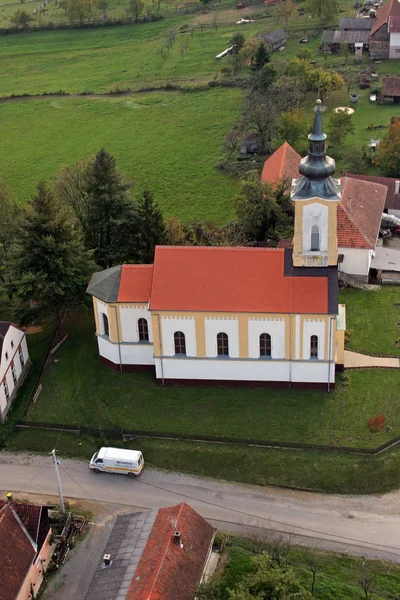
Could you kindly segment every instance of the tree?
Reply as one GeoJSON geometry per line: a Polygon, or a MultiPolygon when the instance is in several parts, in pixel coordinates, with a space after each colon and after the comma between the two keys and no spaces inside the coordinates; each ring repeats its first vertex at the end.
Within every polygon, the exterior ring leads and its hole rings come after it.
{"type": "Polygon", "coordinates": [[[15,262],[15,280],[13,285],[16,299],[16,314],[23,325],[39,319],[54,315],[58,327],[60,327],[63,312],[84,300],[86,287],[91,273],[96,269],[91,257],[91,253],[84,249],[81,233],[76,227],[66,209],[46,184],[40,183],[37,192],[25,210],[20,230],[20,243],[15,262]]]}
{"type": "Polygon", "coordinates": [[[127,7],[127,12],[129,16],[134,17],[135,20],[138,20],[139,16],[142,14],[145,5],[143,0],[129,0],[127,7]]]}
{"type": "Polygon", "coordinates": [[[263,92],[267,91],[276,79],[277,73],[273,66],[267,63],[262,69],[262,70],[255,73],[253,84],[253,89],[258,91],[263,92]]]}
{"type": "Polygon", "coordinates": [[[273,100],[279,107],[279,111],[289,111],[299,107],[304,100],[304,96],[307,90],[306,83],[302,77],[282,75],[275,79],[271,87],[268,91],[272,96],[273,100]]]}
{"type": "Polygon", "coordinates": [[[263,149],[269,153],[271,150],[271,140],[276,130],[277,124],[277,108],[271,97],[266,95],[262,95],[258,93],[254,93],[249,96],[248,104],[245,115],[245,123],[247,128],[258,133],[260,137],[260,142],[263,149]]]}
{"type": "Polygon", "coordinates": [[[72,22],[78,21],[82,25],[86,21],[90,20],[93,15],[95,7],[94,0],[67,0],[65,9],[68,17],[72,22]]]}
{"type": "Polygon", "coordinates": [[[261,182],[257,171],[251,171],[243,181],[239,193],[234,200],[236,208],[236,219],[246,241],[259,243],[269,241],[275,242],[282,236],[281,233],[287,224],[287,220],[276,200],[273,189],[270,185],[261,182]]]}
{"type": "Polygon", "coordinates": [[[344,140],[348,134],[353,134],[355,130],[354,124],[352,119],[352,115],[346,111],[342,110],[340,111],[334,111],[331,113],[328,125],[329,138],[328,138],[332,145],[338,147],[342,145],[344,140]]]}
{"type": "Polygon", "coordinates": [[[251,59],[260,44],[260,42],[259,38],[247,38],[244,43],[242,47],[240,52],[240,56],[243,61],[246,60],[251,59]]]}
{"type": "Polygon", "coordinates": [[[233,35],[230,41],[230,45],[233,46],[232,54],[239,54],[245,42],[245,38],[244,35],[238,32],[233,35]]]}
{"type": "Polygon", "coordinates": [[[346,42],[340,44],[340,51],[345,60],[346,65],[348,63],[348,59],[351,53],[349,46],[350,45],[346,42]]]}
{"type": "Polygon", "coordinates": [[[310,61],[312,57],[312,53],[310,49],[308,48],[303,47],[299,49],[296,54],[295,57],[301,60],[308,61],[310,61]]]}
{"type": "Polygon", "coordinates": [[[376,160],[376,164],[381,167],[382,170],[385,175],[391,177],[398,177],[400,172],[400,121],[396,121],[391,124],[379,147],[379,152],[376,160]]]}
{"type": "Polygon", "coordinates": [[[295,9],[294,5],[293,0],[283,0],[283,1],[279,3],[276,7],[276,13],[278,22],[282,17],[287,25],[289,19],[292,15],[295,9]]]}
{"type": "Polygon", "coordinates": [[[96,8],[101,12],[103,19],[106,19],[107,15],[108,5],[108,0],[96,0],[96,8]]]}
{"type": "Polygon", "coordinates": [[[308,78],[308,84],[310,88],[315,90],[319,95],[322,101],[324,101],[324,97],[328,92],[338,90],[342,88],[344,84],[343,78],[337,73],[332,73],[321,68],[310,70],[308,78]]]}
{"type": "Polygon", "coordinates": [[[313,550],[307,549],[306,552],[306,564],[312,575],[311,592],[312,596],[314,596],[315,584],[317,572],[321,570],[322,566],[322,561],[319,553],[315,547],[313,550]]]}
{"type": "Polygon", "coordinates": [[[375,585],[376,575],[371,571],[366,562],[362,562],[361,571],[359,578],[359,584],[363,591],[365,600],[371,600],[374,591],[375,585]]]}
{"type": "Polygon", "coordinates": [[[33,19],[33,18],[27,11],[18,9],[15,13],[12,18],[12,22],[11,20],[13,26],[19,28],[24,28],[28,26],[29,24],[33,19]]]}
{"type": "Polygon", "coordinates": [[[140,240],[139,251],[139,261],[146,264],[154,263],[154,255],[155,245],[164,244],[166,240],[166,230],[161,210],[155,202],[153,194],[146,188],[141,195],[138,202],[138,223],[140,240]]]}
{"type": "Polygon", "coordinates": [[[255,71],[261,71],[266,64],[270,62],[270,55],[264,42],[260,42],[258,46],[256,51],[252,58],[252,69],[255,71]]]}
{"type": "Polygon", "coordinates": [[[3,292],[8,296],[8,300],[12,300],[12,289],[11,285],[13,280],[13,261],[17,240],[18,223],[20,211],[12,198],[11,192],[5,183],[0,181],[0,274],[1,292],[3,292]]]}
{"type": "Polygon", "coordinates": [[[279,137],[282,141],[286,141],[293,146],[301,137],[305,139],[308,128],[308,123],[304,111],[300,109],[294,109],[287,112],[283,112],[278,119],[278,131],[279,137]]]}
{"type": "Polygon", "coordinates": [[[319,18],[320,22],[327,21],[332,19],[337,16],[338,12],[338,0],[307,0],[306,5],[306,9],[314,16],[319,18]]]}

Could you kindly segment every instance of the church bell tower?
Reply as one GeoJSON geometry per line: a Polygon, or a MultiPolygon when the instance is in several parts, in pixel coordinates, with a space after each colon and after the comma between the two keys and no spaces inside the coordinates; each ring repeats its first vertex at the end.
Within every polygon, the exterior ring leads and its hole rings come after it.
{"type": "Polygon", "coordinates": [[[309,151],[307,156],[300,161],[299,170],[301,177],[292,181],[291,198],[295,207],[295,222],[293,246],[293,266],[313,267],[337,265],[337,204],[341,201],[340,180],[333,178],[335,171],[335,161],[326,155],[325,141],[326,137],[322,129],[322,112],[321,101],[317,99],[317,105],[314,110],[315,114],[312,130],[308,137],[309,141],[309,151]]]}

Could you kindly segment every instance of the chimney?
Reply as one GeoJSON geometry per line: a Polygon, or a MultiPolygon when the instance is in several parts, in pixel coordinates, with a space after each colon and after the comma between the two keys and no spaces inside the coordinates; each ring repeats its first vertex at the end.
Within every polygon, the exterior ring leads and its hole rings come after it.
{"type": "Polygon", "coordinates": [[[6,496],[6,498],[8,502],[12,502],[13,494],[10,492],[8,492],[6,496]]]}
{"type": "Polygon", "coordinates": [[[181,532],[177,530],[175,530],[174,533],[174,542],[178,545],[182,547],[183,547],[183,544],[181,542],[181,532]]]}
{"type": "Polygon", "coordinates": [[[110,566],[112,561],[111,560],[111,555],[109,554],[105,554],[103,555],[104,567],[108,567],[110,566]]]}
{"type": "Polygon", "coordinates": [[[399,195],[400,189],[400,180],[396,180],[395,183],[395,192],[394,190],[395,195],[399,195]]]}

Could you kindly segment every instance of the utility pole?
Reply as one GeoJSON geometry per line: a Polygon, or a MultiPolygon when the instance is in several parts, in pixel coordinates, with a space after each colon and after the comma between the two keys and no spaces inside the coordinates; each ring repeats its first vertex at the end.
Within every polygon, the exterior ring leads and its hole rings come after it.
{"type": "Polygon", "coordinates": [[[56,449],[53,449],[51,453],[51,455],[52,455],[56,473],[58,487],[60,502],[60,508],[62,513],[66,512],[65,511],[63,495],[62,491],[60,478],[59,474],[58,465],[59,464],[56,455],[56,449]]]}

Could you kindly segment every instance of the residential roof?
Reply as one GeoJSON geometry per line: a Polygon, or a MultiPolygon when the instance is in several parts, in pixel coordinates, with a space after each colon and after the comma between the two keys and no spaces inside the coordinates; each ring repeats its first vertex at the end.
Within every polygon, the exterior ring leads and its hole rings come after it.
{"type": "Polygon", "coordinates": [[[377,183],[358,180],[352,178],[344,177],[342,180],[342,201],[338,204],[337,219],[338,248],[365,248],[374,249],[379,232],[382,214],[384,209],[387,191],[386,187],[377,183]]]}
{"type": "Polygon", "coordinates": [[[280,179],[287,178],[291,180],[294,178],[299,178],[300,174],[298,169],[301,157],[292,147],[289,143],[285,142],[265,161],[261,177],[261,181],[273,184],[277,183],[280,179]]]}
{"type": "Polygon", "coordinates": [[[266,43],[277,43],[284,40],[288,37],[285,31],[281,29],[278,29],[271,32],[260,34],[260,37],[262,37],[266,43]]]}
{"type": "Polygon", "coordinates": [[[387,24],[390,16],[400,16],[400,5],[399,0],[389,0],[381,6],[378,10],[376,20],[374,26],[372,27],[371,34],[372,35],[378,31],[383,25],[387,24]]]}
{"type": "Polygon", "coordinates": [[[375,18],[341,18],[339,24],[339,29],[343,30],[347,29],[352,30],[366,30],[370,31],[375,23],[375,18]]]}
{"type": "Polygon", "coordinates": [[[346,31],[340,30],[324,30],[321,39],[322,43],[332,44],[349,43],[353,44],[356,43],[363,43],[368,44],[370,36],[370,30],[350,30],[346,31]]]}
{"type": "Polygon", "coordinates": [[[28,572],[36,554],[36,547],[21,522],[18,516],[11,506],[7,504],[0,509],[0,546],[1,550],[0,573],[0,596],[1,600],[15,600],[28,572]]]}
{"type": "Polygon", "coordinates": [[[387,187],[387,194],[385,204],[385,209],[393,209],[400,210],[400,192],[396,194],[396,181],[400,181],[400,175],[398,179],[392,178],[376,176],[352,174],[349,173],[345,175],[349,178],[354,178],[363,181],[374,182],[383,185],[387,187]]]}
{"type": "Polygon", "coordinates": [[[3,343],[6,335],[9,329],[12,324],[11,322],[0,321],[0,359],[1,361],[3,343]]]}
{"type": "Polygon", "coordinates": [[[87,293],[105,302],[149,302],[152,278],[153,265],[131,265],[127,264],[110,268],[93,274],[87,289],[87,293]]]}
{"type": "Polygon", "coordinates": [[[182,503],[176,506],[159,510],[150,535],[127,595],[126,600],[189,600],[195,591],[197,585],[201,579],[214,537],[214,528],[186,503],[182,503]],[[174,531],[179,531],[182,543],[178,544],[174,539],[174,531]]]}
{"type": "Polygon", "coordinates": [[[40,505],[13,501],[11,502],[0,500],[0,509],[4,507],[7,504],[11,505],[15,511],[34,542],[40,545],[39,533],[41,518],[43,510],[48,511],[47,507],[40,505]]]}
{"type": "Polygon", "coordinates": [[[400,96],[400,77],[391,76],[387,76],[382,79],[382,96],[400,96]]]}
{"type": "Polygon", "coordinates": [[[149,309],[155,310],[275,313],[317,313],[328,314],[328,280],[320,270],[320,277],[309,276],[293,277],[284,273],[284,249],[235,247],[188,247],[156,246],[152,291],[149,309]]]}
{"type": "Polygon", "coordinates": [[[177,506],[157,510],[153,510],[118,516],[103,553],[111,555],[111,565],[105,568],[103,560],[100,561],[84,600],[184,600],[189,600],[201,578],[214,536],[214,528],[185,502],[177,506]],[[181,533],[181,546],[174,541],[175,529],[181,533]]]}
{"type": "Polygon", "coordinates": [[[391,33],[400,33],[400,15],[390,15],[388,21],[388,32],[391,33]]]}

